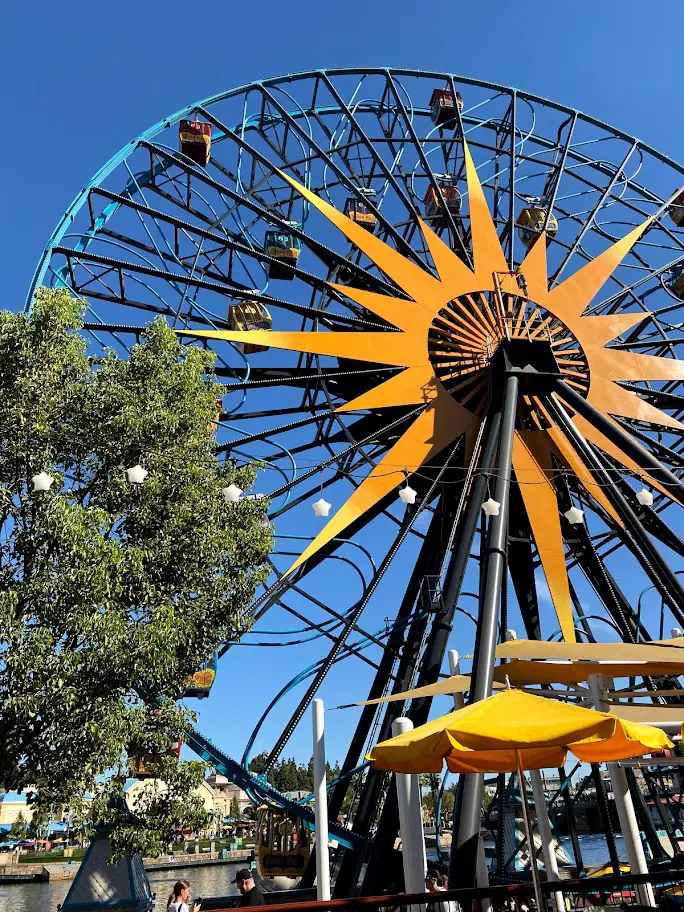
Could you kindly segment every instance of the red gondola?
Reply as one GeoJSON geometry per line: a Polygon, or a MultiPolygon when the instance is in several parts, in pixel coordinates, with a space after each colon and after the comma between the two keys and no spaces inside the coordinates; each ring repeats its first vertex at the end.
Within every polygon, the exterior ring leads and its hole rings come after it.
{"type": "Polygon", "coordinates": [[[441,218],[444,214],[442,199],[446,208],[452,215],[456,215],[460,212],[461,204],[461,196],[457,188],[453,182],[449,181],[438,181],[438,186],[441,193],[441,197],[434,185],[430,185],[424,198],[425,212],[426,218],[441,218]]]}
{"type": "Polygon", "coordinates": [[[454,121],[456,114],[456,106],[460,112],[463,108],[463,100],[461,95],[450,88],[441,88],[433,91],[430,101],[430,116],[433,123],[437,126],[454,121]]]}
{"type": "Polygon", "coordinates": [[[210,159],[211,141],[211,124],[200,122],[196,117],[194,121],[186,120],[180,121],[179,130],[179,136],[181,152],[197,164],[203,167],[207,165],[210,159]]]}
{"type": "Polygon", "coordinates": [[[684,190],[682,190],[674,199],[669,208],[669,213],[672,220],[679,228],[684,224],[684,190]]]}

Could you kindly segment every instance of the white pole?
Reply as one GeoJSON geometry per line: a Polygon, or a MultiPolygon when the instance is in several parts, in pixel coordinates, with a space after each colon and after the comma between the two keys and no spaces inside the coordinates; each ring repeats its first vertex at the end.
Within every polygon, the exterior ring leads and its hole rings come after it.
{"type": "MultiPolygon", "coordinates": [[[[476,864],[476,884],[478,888],[489,888],[489,878],[483,839],[481,833],[478,842],[476,864]]],[[[455,650],[448,650],[448,658],[451,676],[461,674],[459,653],[455,650]]],[[[454,709],[458,710],[464,707],[464,693],[453,693],[454,709]]],[[[489,899],[483,899],[481,903],[482,912],[491,912],[491,903],[489,899]]]]}
{"type": "Polygon", "coordinates": [[[313,716],[313,761],[315,828],[315,837],[317,888],[317,901],[326,901],[331,899],[328,833],[328,814],[324,726],[324,702],[320,699],[314,699],[312,708],[313,716]]]}
{"type": "MultiPolygon", "coordinates": [[[[450,672],[452,676],[461,674],[460,665],[460,658],[459,653],[455,650],[448,650],[448,657],[450,672]]],[[[453,698],[455,711],[464,707],[464,697],[463,693],[454,693],[453,698]]]]}
{"type": "MultiPolygon", "coordinates": [[[[616,807],[632,874],[648,874],[648,869],[635,813],[624,768],[618,763],[607,763],[616,807]]],[[[603,683],[601,675],[591,674],[587,681],[595,708],[604,711],[608,711],[603,683]]],[[[636,890],[641,905],[655,907],[656,905],[651,883],[637,885],[636,890]]]]}
{"type": "MultiPolygon", "coordinates": [[[[395,777],[397,794],[405,887],[407,893],[425,893],[426,857],[422,816],[420,785],[418,775],[396,773],[395,777]]],[[[397,736],[413,729],[413,723],[409,718],[399,717],[392,724],[392,735],[397,736]]]]}
{"type": "MultiPolygon", "coordinates": [[[[556,855],[541,774],[539,770],[530,770],[530,775],[539,832],[541,839],[543,859],[546,871],[547,881],[558,881],[560,878],[556,855]]],[[[564,912],[565,908],[563,892],[557,891],[553,893],[557,912],[564,912]]],[[[529,847],[534,851],[534,846],[529,847]]]]}

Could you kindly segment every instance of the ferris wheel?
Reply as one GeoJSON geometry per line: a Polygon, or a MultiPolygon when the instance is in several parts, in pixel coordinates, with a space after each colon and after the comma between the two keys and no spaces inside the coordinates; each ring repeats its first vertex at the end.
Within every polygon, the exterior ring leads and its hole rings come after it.
{"type": "MultiPolygon", "coordinates": [[[[676,358],[684,339],[684,167],[628,135],[567,107],[511,88],[442,73],[377,68],[317,71],[261,81],[190,104],[133,139],[89,181],[60,220],[38,265],[26,305],[39,284],[65,286],[88,301],[86,329],[93,343],[126,351],[153,316],[162,314],[189,344],[210,345],[217,354],[217,373],[226,386],[215,445],[220,458],[263,463],[256,496],[268,496],[276,541],[269,584],[248,611],[254,626],[240,645],[223,645],[219,673],[229,674],[235,648],[259,648],[254,674],[267,677],[263,714],[228,773],[263,795],[268,785],[246,769],[253,746],[267,747],[266,769],[276,762],[320,687],[333,676],[352,700],[373,699],[437,681],[449,646],[475,652],[473,676],[486,691],[496,644],[517,617],[529,639],[602,637],[608,624],[626,642],[663,638],[672,623],[684,627],[684,590],[670,562],[684,547],[672,523],[682,502],[684,364],[676,358]],[[267,673],[273,646],[295,656],[282,681],[267,673]],[[642,609],[625,577],[650,586],[659,605],[642,609]]],[[[365,706],[357,716],[339,781],[329,799],[333,821],[351,792],[352,833],[338,879],[345,891],[364,863],[371,879],[397,827],[384,773],[357,773],[369,741],[385,738],[405,706],[400,702],[365,706]],[[364,839],[376,819],[383,839],[364,839]]],[[[428,718],[430,698],[412,700],[408,713],[417,725],[428,718]]],[[[191,745],[213,762],[226,756],[198,734],[191,745]]],[[[210,689],[213,666],[195,688],[198,696],[210,689]]]]}

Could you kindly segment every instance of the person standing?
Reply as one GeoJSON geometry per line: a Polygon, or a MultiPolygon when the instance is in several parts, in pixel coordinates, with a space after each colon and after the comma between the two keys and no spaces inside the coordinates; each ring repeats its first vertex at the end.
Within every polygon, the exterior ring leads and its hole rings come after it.
{"type": "Polygon", "coordinates": [[[200,903],[190,903],[190,883],[185,880],[178,880],[175,884],[167,902],[167,912],[192,912],[199,912],[200,908],[200,903]]]}
{"type": "Polygon", "coordinates": [[[235,879],[233,881],[241,894],[241,899],[237,907],[258,906],[265,906],[265,901],[262,891],[256,886],[251,869],[244,868],[237,871],[235,879]]]}

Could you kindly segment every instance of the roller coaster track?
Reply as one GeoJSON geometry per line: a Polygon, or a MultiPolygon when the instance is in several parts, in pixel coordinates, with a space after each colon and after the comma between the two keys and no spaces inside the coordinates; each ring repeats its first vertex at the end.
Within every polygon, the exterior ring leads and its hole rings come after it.
{"type": "MultiPolygon", "coordinates": [[[[196,730],[191,728],[183,740],[197,755],[211,764],[220,773],[242,788],[257,793],[262,799],[292,812],[315,828],[315,820],[313,811],[292,800],[271,785],[263,775],[255,776],[240,764],[223,753],[215,745],[196,730]]],[[[349,830],[334,823],[329,823],[329,835],[347,848],[359,850],[364,840],[349,830]]]]}

